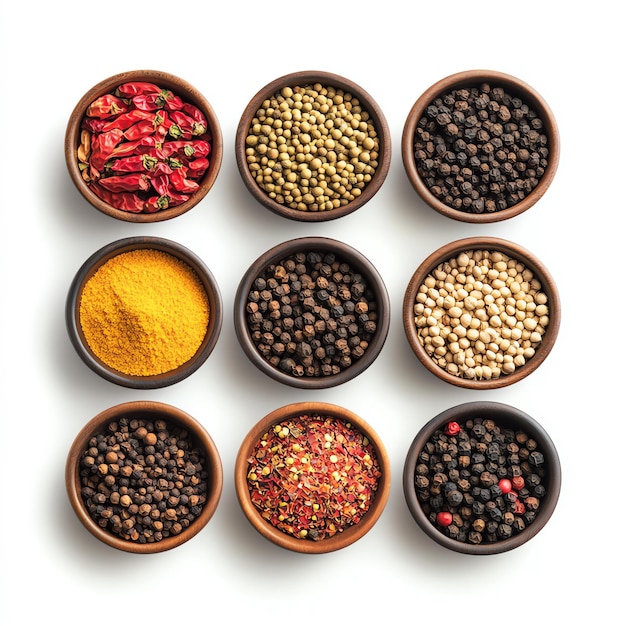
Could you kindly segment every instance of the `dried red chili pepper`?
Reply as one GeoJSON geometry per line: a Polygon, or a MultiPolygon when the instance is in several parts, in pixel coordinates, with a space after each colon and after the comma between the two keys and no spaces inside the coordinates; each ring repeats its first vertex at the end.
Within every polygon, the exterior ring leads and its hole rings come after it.
{"type": "Polygon", "coordinates": [[[147,154],[142,154],[110,160],[105,166],[105,172],[134,172],[151,171],[155,169],[159,160],[147,154]]]}
{"type": "Polygon", "coordinates": [[[170,188],[167,194],[166,194],[169,201],[169,207],[177,206],[189,200],[191,195],[187,194],[183,194],[176,191],[170,188]]]}
{"type": "Polygon", "coordinates": [[[130,192],[115,193],[111,192],[104,188],[97,182],[92,182],[89,186],[92,191],[96,195],[102,200],[113,207],[120,210],[133,213],[140,213],[144,210],[145,204],[145,200],[138,195],[130,192]]]}
{"type": "Polygon", "coordinates": [[[116,175],[100,179],[99,184],[104,188],[114,193],[118,193],[128,191],[132,192],[143,191],[147,191],[150,186],[150,179],[145,174],[139,173],[129,173],[131,174],[116,175]]]}
{"type": "Polygon", "coordinates": [[[106,132],[115,128],[126,130],[139,121],[148,119],[153,120],[155,116],[154,112],[141,111],[137,109],[134,109],[125,113],[121,114],[110,120],[105,122],[102,131],[106,132]]]}
{"type": "Polygon", "coordinates": [[[176,169],[171,171],[170,180],[172,185],[176,191],[183,193],[191,194],[198,190],[200,184],[186,177],[182,169],[176,169]]]}
{"type": "Polygon", "coordinates": [[[154,115],[152,120],[142,120],[136,123],[124,131],[124,138],[129,141],[135,141],[144,137],[150,136],[154,134],[155,130],[154,115]]]}
{"type": "Polygon", "coordinates": [[[109,122],[109,119],[90,118],[84,117],[81,123],[81,129],[87,130],[92,133],[98,133],[103,132],[104,129],[109,122]]]}
{"type": "Polygon", "coordinates": [[[145,202],[144,208],[145,212],[150,213],[158,212],[158,211],[166,209],[169,207],[170,201],[168,196],[150,196],[145,202]]]}
{"type": "Polygon", "coordinates": [[[183,103],[181,98],[173,94],[170,90],[164,89],[157,93],[145,93],[132,97],[132,104],[138,109],[146,111],[154,111],[165,108],[170,111],[174,111],[182,109],[183,103]]]}
{"type": "Polygon", "coordinates": [[[136,81],[122,84],[123,85],[118,86],[115,92],[119,97],[126,98],[131,98],[135,96],[152,93],[159,94],[163,90],[158,86],[149,82],[136,81]]]}
{"type": "Polygon", "coordinates": [[[182,111],[194,120],[194,134],[199,136],[204,134],[207,132],[208,126],[206,118],[200,109],[191,103],[183,103],[182,111]]]}
{"type": "Polygon", "coordinates": [[[90,167],[96,178],[100,175],[106,163],[112,156],[119,145],[123,138],[123,132],[117,128],[105,133],[93,134],[91,142],[91,146],[90,167]]]}
{"type": "Polygon", "coordinates": [[[188,163],[187,168],[188,168],[187,177],[192,179],[197,180],[202,177],[209,167],[210,163],[208,159],[204,158],[200,158],[192,160],[188,163]]]}
{"type": "Polygon", "coordinates": [[[93,117],[101,119],[105,119],[128,111],[129,105],[121,99],[112,94],[104,94],[91,103],[87,108],[86,113],[86,117],[93,117]]]}
{"type": "Polygon", "coordinates": [[[321,540],[332,536],[359,522],[370,507],[376,493],[381,473],[374,449],[366,437],[350,424],[330,417],[317,415],[305,415],[278,424],[261,438],[249,459],[248,484],[251,500],[263,518],[280,530],[301,539],[321,540]]]}
{"type": "Polygon", "coordinates": [[[129,156],[135,154],[140,154],[147,153],[152,149],[157,149],[161,146],[159,139],[154,136],[147,136],[135,141],[131,141],[120,143],[115,149],[111,155],[111,158],[117,158],[123,156],[129,156]]]}

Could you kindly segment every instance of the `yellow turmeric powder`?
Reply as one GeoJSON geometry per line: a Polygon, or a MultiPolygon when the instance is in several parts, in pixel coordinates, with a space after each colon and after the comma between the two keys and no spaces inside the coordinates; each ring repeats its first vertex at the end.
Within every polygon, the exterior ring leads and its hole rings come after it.
{"type": "Polygon", "coordinates": [[[204,286],[192,268],[173,255],[156,249],[140,249],[122,253],[106,261],[85,284],[80,301],[80,323],[87,343],[97,358],[113,369],[128,375],[143,376],[158,375],[175,369],[193,357],[201,345],[206,333],[209,317],[209,302],[204,286]]]}

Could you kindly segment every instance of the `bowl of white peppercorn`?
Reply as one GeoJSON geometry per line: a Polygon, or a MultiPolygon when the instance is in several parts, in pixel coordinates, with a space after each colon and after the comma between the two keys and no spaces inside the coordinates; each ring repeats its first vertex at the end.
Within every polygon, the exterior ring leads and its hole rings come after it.
{"type": "Polygon", "coordinates": [[[555,117],[544,98],[532,87],[518,78],[501,72],[486,70],[470,70],[454,74],[440,80],[425,91],[413,105],[406,120],[402,137],[402,155],[405,171],[412,186],[424,202],[442,215],[464,222],[487,223],[509,219],[531,208],[545,194],[552,182],[558,167],[560,152],[560,138],[555,117]]]}
{"type": "Polygon", "coordinates": [[[337,386],[355,378],[372,365],[384,346],[390,326],[390,303],[385,283],[372,262],[360,252],[343,242],[323,237],[302,237],[280,243],[260,255],[249,267],[240,281],[235,298],[234,317],[237,338],[247,357],[258,370],[280,383],[303,389],[319,389],[337,386]]]}
{"type": "Polygon", "coordinates": [[[304,222],[316,222],[333,220],[354,212],[373,198],[386,178],[391,162],[391,135],[385,116],[373,97],[360,86],[348,79],[333,73],[318,71],[300,71],[277,78],[258,91],[245,108],[236,131],[235,149],[237,165],[244,184],[255,199],[268,210],[287,218],[304,222]]]}
{"type": "Polygon", "coordinates": [[[497,237],[471,237],[448,243],[429,255],[414,272],[405,291],[402,311],[405,334],[414,353],[427,370],[444,381],[460,387],[479,390],[500,388],[517,382],[534,372],[544,361],[552,350],[559,332],[561,312],[559,293],[554,280],[547,268],[535,255],[518,244],[497,237]]]}
{"type": "Polygon", "coordinates": [[[546,526],[556,508],[561,488],[561,466],[556,446],[544,428],[537,420],[518,408],[498,402],[477,401],[458,405],[441,412],[422,427],[410,445],[403,468],[403,487],[406,503],[413,518],[426,535],[445,548],[468,555],[486,555],[502,553],[517,548],[531,540],[546,526]]]}
{"type": "Polygon", "coordinates": [[[155,401],[131,401],[105,409],[83,426],[72,444],[66,460],[65,483],[70,503],[80,522],[93,536],[109,546],[127,552],[142,554],[162,552],[177,547],[193,538],[207,525],[217,509],[223,488],[223,469],[219,452],[211,436],[196,419],[177,407],[155,401]]]}

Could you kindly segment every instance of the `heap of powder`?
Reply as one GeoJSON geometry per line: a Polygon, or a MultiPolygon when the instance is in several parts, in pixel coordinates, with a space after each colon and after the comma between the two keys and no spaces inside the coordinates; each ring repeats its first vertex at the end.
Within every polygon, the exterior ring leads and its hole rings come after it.
{"type": "Polygon", "coordinates": [[[139,249],[117,255],[103,264],[85,284],[80,301],[80,323],[87,343],[96,357],[112,368],[127,375],[144,376],[158,375],[176,369],[194,356],[205,337],[209,319],[209,303],[205,289],[193,269],[175,256],[155,249],[139,249]]]}

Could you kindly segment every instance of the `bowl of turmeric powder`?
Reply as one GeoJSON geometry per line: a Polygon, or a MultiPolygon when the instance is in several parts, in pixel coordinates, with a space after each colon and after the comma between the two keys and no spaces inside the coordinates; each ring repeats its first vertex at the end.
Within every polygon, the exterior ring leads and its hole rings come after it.
{"type": "Polygon", "coordinates": [[[142,223],[168,220],[188,212],[204,198],[215,183],[222,162],[223,142],[219,121],[207,98],[186,80],[162,71],[150,70],[135,70],[114,75],[101,81],[83,95],[70,115],[65,136],[65,160],[71,179],[82,196],[100,212],[123,221],[142,223]]]}
{"type": "Polygon", "coordinates": [[[157,237],[123,238],[105,246],[90,256],[82,265],[71,283],[66,302],[66,324],[70,340],[79,356],[87,366],[106,380],[128,388],[145,389],[161,388],[177,383],[194,373],[207,359],[216,345],[222,327],[222,302],[219,287],[211,271],[197,255],[177,242],[157,237]]]}

